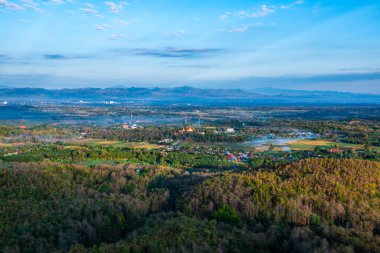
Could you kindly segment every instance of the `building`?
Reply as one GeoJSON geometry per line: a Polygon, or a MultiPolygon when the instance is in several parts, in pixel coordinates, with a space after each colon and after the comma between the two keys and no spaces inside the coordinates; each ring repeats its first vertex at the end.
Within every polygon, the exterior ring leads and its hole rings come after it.
{"type": "Polygon", "coordinates": [[[168,144],[168,143],[172,143],[173,141],[173,139],[164,139],[160,141],[159,142],[159,143],[168,144]]]}
{"type": "Polygon", "coordinates": [[[129,129],[129,125],[127,124],[122,124],[122,128],[125,129],[129,129]]]}
{"type": "Polygon", "coordinates": [[[19,128],[19,129],[23,129],[24,130],[28,128],[28,127],[24,125],[20,125],[19,128]]]}
{"type": "Polygon", "coordinates": [[[232,162],[235,161],[236,161],[236,159],[235,155],[234,155],[228,151],[226,152],[225,153],[225,158],[232,162]]]}
{"type": "Polygon", "coordinates": [[[235,133],[235,129],[233,128],[227,128],[225,132],[226,133],[235,133]]]}

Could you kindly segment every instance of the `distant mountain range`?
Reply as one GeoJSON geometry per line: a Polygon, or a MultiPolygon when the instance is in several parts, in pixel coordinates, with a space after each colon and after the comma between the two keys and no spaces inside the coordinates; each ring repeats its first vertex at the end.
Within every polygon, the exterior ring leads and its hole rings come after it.
{"type": "Polygon", "coordinates": [[[173,88],[137,88],[133,87],[129,88],[88,88],[70,89],[50,90],[39,88],[0,88],[0,99],[13,101],[77,101],[81,100],[95,102],[107,101],[124,102],[134,100],[146,100],[176,102],[206,102],[222,104],[225,102],[229,103],[232,101],[243,103],[260,104],[287,104],[291,103],[336,104],[380,104],[380,95],[372,94],[363,94],[349,93],[330,91],[315,91],[293,90],[270,88],[261,88],[248,90],[236,89],[204,89],[185,86],[173,88]]]}

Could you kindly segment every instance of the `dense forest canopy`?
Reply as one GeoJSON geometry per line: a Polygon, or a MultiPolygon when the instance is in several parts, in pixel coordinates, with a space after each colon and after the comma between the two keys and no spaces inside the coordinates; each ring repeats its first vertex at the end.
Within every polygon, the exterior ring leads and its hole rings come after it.
{"type": "Polygon", "coordinates": [[[62,251],[79,252],[224,252],[324,252],[328,251],[343,252],[380,252],[380,163],[361,160],[343,159],[307,159],[287,165],[280,165],[273,170],[259,170],[238,172],[198,173],[189,174],[187,170],[158,166],[144,166],[130,165],[108,166],[101,165],[91,168],[75,165],[55,163],[12,163],[0,171],[0,240],[1,250],[5,252],[58,252],[62,251]]]}

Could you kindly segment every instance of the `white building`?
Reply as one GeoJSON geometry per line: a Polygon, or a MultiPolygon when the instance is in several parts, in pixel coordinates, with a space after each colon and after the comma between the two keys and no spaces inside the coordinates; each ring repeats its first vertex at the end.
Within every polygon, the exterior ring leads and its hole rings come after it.
{"type": "Polygon", "coordinates": [[[225,132],[226,133],[235,133],[235,129],[233,128],[227,128],[225,132]]]}

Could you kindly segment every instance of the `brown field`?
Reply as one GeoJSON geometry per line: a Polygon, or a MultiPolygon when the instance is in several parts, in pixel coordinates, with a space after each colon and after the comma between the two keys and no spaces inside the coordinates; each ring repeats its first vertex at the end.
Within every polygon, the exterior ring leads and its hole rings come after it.
{"type": "Polygon", "coordinates": [[[286,144],[293,145],[302,145],[319,146],[326,146],[334,144],[335,143],[325,140],[297,140],[295,141],[291,141],[286,144]]]}
{"type": "Polygon", "coordinates": [[[8,147],[12,146],[12,144],[6,143],[0,143],[0,147],[8,147]]]}
{"type": "Polygon", "coordinates": [[[364,145],[350,144],[351,143],[334,142],[326,140],[298,140],[296,141],[292,141],[288,143],[287,143],[292,150],[313,150],[316,146],[332,147],[335,145],[339,147],[340,148],[362,149],[364,145]]]}
{"type": "Polygon", "coordinates": [[[144,142],[138,143],[140,142],[128,142],[112,140],[97,140],[93,139],[85,143],[88,143],[86,144],[101,145],[109,146],[122,147],[126,147],[142,149],[158,149],[162,147],[162,146],[154,144],[152,144],[144,142]]]}
{"type": "Polygon", "coordinates": [[[27,142],[20,142],[16,143],[0,143],[0,147],[14,147],[26,145],[34,145],[37,143],[27,142]]]}
{"type": "Polygon", "coordinates": [[[121,143],[118,141],[104,140],[102,141],[95,142],[97,143],[95,144],[102,145],[113,145],[121,143]]]}
{"type": "Polygon", "coordinates": [[[258,147],[254,147],[255,151],[260,152],[268,151],[269,150],[269,146],[260,146],[258,147]]]}
{"type": "Polygon", "coordinates": [[[129,146],[133,148],[148,149],[157,149],[162,148],[162,146],[154,144],[152,144],[143,142],[141,143],[128,143],[131,145],[129,146]]]}

